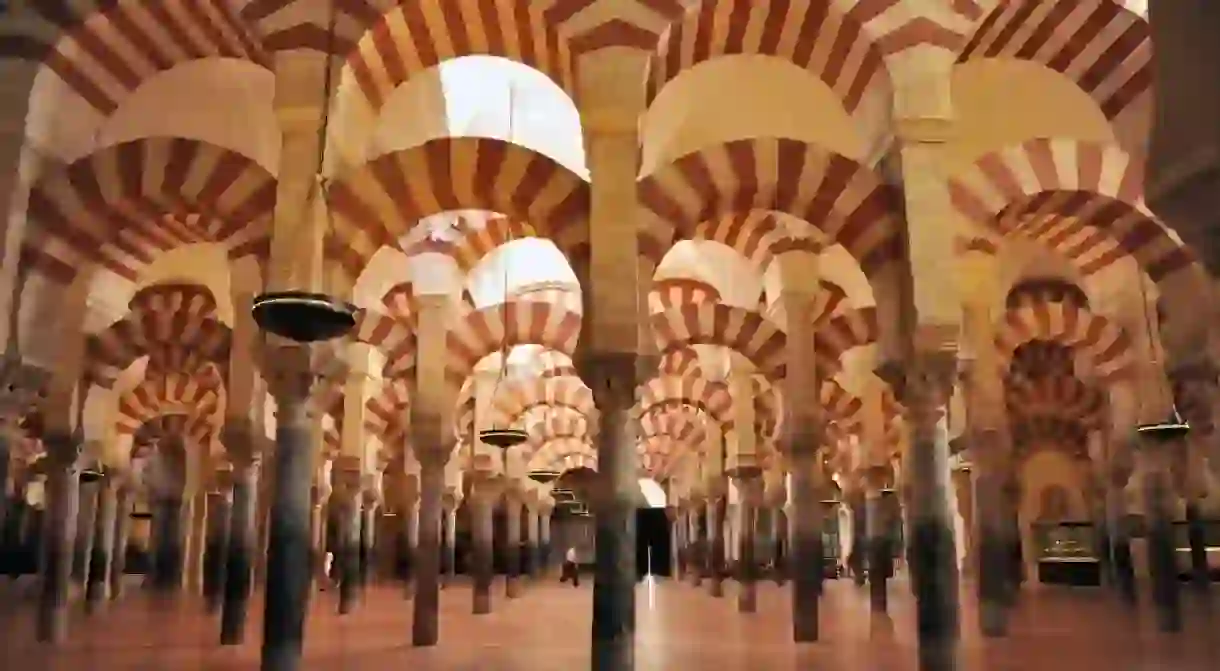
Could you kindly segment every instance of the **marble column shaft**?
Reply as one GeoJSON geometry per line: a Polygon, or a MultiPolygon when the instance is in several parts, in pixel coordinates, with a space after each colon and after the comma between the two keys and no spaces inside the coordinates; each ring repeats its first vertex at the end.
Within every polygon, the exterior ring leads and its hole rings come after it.
{"type": "Polygon", "coordinates": [[[869,587],[870,609],[873,614],[882,615],[888,613],[888,581],[893,569],[893,547],[891,541],[891,533],[893,516],[890,510],[890,503],[880,487],[870,487],[866,493],[865,507],[866,513],[865,545],[869,587]]]}
{"type": "Polygon", "coordinates": [[[118,488],[117,483],[108,480],[101,483],[97,491],[97,503],[94,521],[94,531],[86,590],[86,612],[94,612],[108,597],[110,572],[115,536],[115,526],[117,507],[116,497],[118,488]]]}
{"type": "Polygon", "coordinates": [[[536,507],[527,508],[526,523],[526,534],[525,552],[522,563],[523,574],[532,580],[540,575],[539,538],[539,527],[541,523],[539,511],[536,507]]]}
{"type": "Polygon", "coordinates": [[[1207,555],[1206,526],[1200,510],[1200,504],[1197,499],[1187,500],[1184,510],[1190,551],[1191,577],[1192,585],[1197,593],[1204,595],[1208,595],[1210,591],[1211,573],[1207,555]]]}
{"type": "Polygon", "coordinates": [[[359,491],[347,491],[332,497],[338,529],[337,539],[339,544],[337,555],[340,579],[339,584],[338,613],[347,614],[355,610],[359,597],[361,509],[359,491]]]}
{"type": "MultiPolygon", "coordinates": [[[[477,615],[491,613],[491,592],[494,575],[493,553],[494,549],[494,499],[491,495],[481,492],[477,492],[472,502],[473,577],[474,582],[472,612],[477,615]]],[[[477,483],[475,487],[486,486],[477,483]]]]}
{"type": "Polygon", "coordinates": [[[741,493],[740,506],[741,533],[739,539],[740,548],[737,566],[739,581],[738,611],[744,613],[754,613],[757,609],[757,578],[758,570],[755,550],[757,537],[756,530],[758,511],[762,496],[762,483],[759,477],[741,479],[738,484],[738,489],[741,493]]]}
{"type": "Polygon", "coordinates": [[[850,513],[852,528],[852,545],[848,557],[849,567],[852,571],[853,582],[858,586],[864,586],[866,578],[864,570],[867,562],[867,518],[868,514],[864,492],[858,488],[847,495],[847,503],[850,513]]]}
{"type": "Polygon", "coordinates": [[[184,563],[183,502],[179,497],[163,497],[154,501],[152,508],[154,530],[153,535],[154,573],[153,586],[156,591],[164,595],[173,594],[182,588],[184,563]]]}
{"type": "Polygon", "coordinates": [[[374,551],[377,542],[376,533],[376,524],[378,513],[378,506],[375,501],[366,500],[360,516],[358,547],[358,584],[362,589],[367,586],[373,573],[374,551]]]}
{"type": "Polygon", "coordinates": [[[504,497],[505,504],[506,532],[505,546],[506,594],[507,598],[517,598],[521,596],[521,566],[523,558],[521,552],[522,528],[521,528],[523,505],[521,500],[516,493],[510,493],[504,497]]]}
{"type": "Polygon", "coordinates": [[[690,540],[689,554],[690,568],[689,577],[692,585],[699,588],[706,572],[706,553],[705,549],[706,543],[703,531],[705,521],[704,508],[701,502],[694,502],[688,513],[688,528],[690,540]]]}
{"type": "MultiPolygon", "coordinates": [[[[412,626],[412,641],[415,646],[435,646],[439,640],[440,566],[440,539],[442,516],[449,517],[444,511],[443,500],[445,483],[444,460],[431,453],[421,461],[420,482],[420,495],[417,520],[417,540],[414,557],[415,584],[414,611],[412,626]]],[[[437,426],[433,444],[440,445],[440,432],[437,426]]]]}
{"type": "Polygon", "coordinates": [[[815,470],[821,468],[817,458],[816,443],[811,442],[790,453],[792,506],[789,517],[790,559],[792,586],[792,624],[794,642],[816,642],[820,637],[819,604],[824,577],[824,554],[822,521],[823,509],[818,490],[818,478],[815,470]]]}
{"type": "Polygon", "coordinates": [[[76,539],[80,497],[79,441],[69,436],[55,436],[45,440],[49,454],[47,458],[47,508],[44,515],[41,561],[41,580],[36,629],[36,637],[39,642],[58,644],[66,640],[68,629],[68,608],[74,543],[76,539]]]}
{"type": "MultiPolygon", "coordinates": [[[[403,591],[405,599],[412,599],[415,594],[415,585],[414,574],[419,542],[419,507],[417,501],[413,500],[404,503],[400,513],[402,517],[399,527],[399,557],[395,563],[397,575],[403,580],[403,591]]],[[[442,547],[445,540],[441,539],[442,547]]]]}
{"type": "Polygon", "coordinates": [[[229,515],[230,507],[227,493],[213,492],[206,496],[206,535],[203,566],[203,593],[206,612],[211,613],[218,612],[222,604],[225,561],[227,540],[230,523],[229,515]]]}
{"type": "Polygon", "coordinates": [[[1116,587],[1121,598],[1129,604],[1135,605],[1139,599],[1136,587],[1136,579],[1130,539],[1130,530],[1125,496],[1125,486],[1111,481],[1106,492],[1106,505],[1108,510],[1112,562],[1116,587]]]}
{"type": "Polygon", "coordinates": [[[72,565],[72,581],[82,586],[86,585],[89,575],[89,565],[92,554],[96,527],[95,522],[96,516],[98,492],[101,486],[100,481],[90,482],[81,481],[80,503],[77,518],[76,540],[74,546],[72,565]]]}
{"type": "Polygon", "coordinates": [[[456,576],[457,572],[456,559],[456,533],[457,511],[456,506],[445,509],[443,513],[443,521],[444,545],[442,549],[444,562],[445,580],[456,576]]]}
{"type": "Polygon", "coordinates": [[[132,504],[132,494],[130,486],[121,486],[116,493],[116,512],[114,520],[114,540],[111,552],[109,583],[110,582],[109,592],[111,599],[117,599],[122,596],[124,589],[131,522],[132,504]]]}
{"type": "Polygon", "coordinates": [[[262,671],[294,671],[300,666],[311,581],[311,539],[310,520],[314,463],[311,425],[307,401],[313,381],[309,347],[297,345],[283,348],[271,356],[276,359],[272,385],[277,405],[274,462],[274,482],[270,509],[264,618],[261,664],[262,671]]]}
{"type": "Polygon", "coordinates": [[[709,556],[710,580],[709,593],[714,597],[722,597],[724,593],[724,582],[727,571],[726,562],[725,529],[725,522],[727,507],[727,494],[721,494],[707,502],[709,556]]]}
{"type": "MultiPolygon", "coordinates": [[[[985,637],[1006,636],[1008,627],[1008,567],[1011,560],[1011,545],[1003,515],[1003,484],[1004,474],[998,472],[998,465],[988,465],[979,465],[975,475],[975,494],[978,547],[977,594],[979,602],[978,613],[980,630],[985,637]]],[[[991,449],[993,445],[986,445],[983,449],[991,449]]]]}
{"type": "Polygon", "coordinates": [[[1182,629],[1181,601],[1176,560],[1176,549],[1171,510],[1173,493],[1169,462],[1170,456],[1167,452],[1178,445],[1163,444],[1146,444],[1140,447],[1140,457],[1144,465],[1142,476],[1145,516],[1147,528],[1147,548],[1152,597],[1158,627],[1161,631],[1176,632],[1182,629]]]}
{"type": "Polygon", "coordinates": [[[258,481],[258,463],[236,464],[233,473],[232,496],[225,561],[221,626],[221,645],[237,645],[244,641],[250,594],[253,585],[254,553],[257,546],[257,531],[255,522],[258,481]]]}

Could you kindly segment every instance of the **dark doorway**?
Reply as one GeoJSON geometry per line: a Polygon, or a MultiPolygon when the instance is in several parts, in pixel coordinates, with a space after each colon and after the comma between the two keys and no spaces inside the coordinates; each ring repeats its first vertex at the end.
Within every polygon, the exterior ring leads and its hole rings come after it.
{"type": "Polygon", "coordinates": [[[672,563],[671,558],[672,546],[670,532],[670,524],[665,508],[642,508],[637,510],[636,524],[637,532],[637,570],[640,577],[648,574],[670,577],[672,563]]]}

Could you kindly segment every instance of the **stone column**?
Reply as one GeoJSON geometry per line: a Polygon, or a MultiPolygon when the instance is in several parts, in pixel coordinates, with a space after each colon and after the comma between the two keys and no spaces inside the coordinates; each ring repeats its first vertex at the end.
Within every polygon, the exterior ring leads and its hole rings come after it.
{"type": "Polygon", "coordinates": [[[710,494],[706,502],[706,511],[708,527],[707,541],[709,548],[709,570],[710,584],[709,593],[714,597],[722,597],[724,593],[724,582],[726,570],[725,525],[725,514],[727,507],[727,492],[718,492],[710,494]]]}
{"type": "Polygon", "coordinates": [[[1186,458],[1178,462],[1174,474],[1175,486],[1183,494],[1190,558],[1192,584],[1196,593],[1206,598],[1210,591],[1210,569],[1208,565],[1204,523],[1198,506],[1207,495],[1208,461],[1217,462],[1220,452],[1215,451],[1220,438],[1215,426],[1213,408],[1216,404],[1218,377],[1220,373],[1209,358],[1200,358],[1200,354],[1196,352],[1185,357],[1175,357],[1178,361],[1169,372],[1178,409],[1191,428],[1187,437],[1186,458]]]}
{"type": "Polygon", "coordinates": [[[879,372],[891,381],[908,413],[911,442],[906,468],[910,469],[911,504],[909,514],[913,587],[915,592],[920,668],[926,670],[946,671],[957,668],[957,644],[959,633],[958,590],[958,562],[951,514],[947,505],[948,449],[946,430],[942,427],[944,411],[952,391],[957,365],[953,353],[920,353],[902,372],[892,367],[879,372]]]}
{"type": "Polygon", "coordinates": [[[998,430],[979,430],[972,437],[971,453],[974,460],[973,478],[977,548],[976,552],[978,613],[980,631],[987,637],[1007,636],[1008,619],[1010,568],[1012,561],[1012,541],[1009,537],[1009,528],[1004,519],[1004,483],[1009,476],[1001,460],[1005,442],[998,430]]]}
{"type": "Polygon", "coordinates": [[[522,558],[520,550],[522,531],[521,526],[523,506],[520,492],[510,489],[505,493],[504,500],[506,523],[505,558],[506,568],[506,597],[511,598],[517,598],[521,596],[521,586],[520,579],[522,558]]]}
{"type": "Polygon", "coordinates": [[[1168,441],[1142,437],[1138,455],[1141,465],[1148,555],[1152,596],[1158,627],[1161,631],[1174,632],[1182,629],[1181,603],[1176,564],[1176,545],[1173,532],[1171,507],[1174,495],[1170,470],[1173,459],[1181,457],[1172,453],[1184,448],[1180,438],[1168,441]]]}
{"type": "Polygon", "coordinates": [[[795,448],[789,459],[792,476],[791,486],[792,506],[788,516],[791,553],[790,558],[791,576],[793,583],[793,630],[795,642],[816,642],[820,637],[819,614],[819,602],[824,580],[823,507],[820,496],[821,467],[815,445],[807,444],[795,448]]]}
{"type": "Polygon", "coordinates": [[[98,492],[101,486],[100,481],[85,482],[81,480],[80,507],[77,519],[77,525],[72,564],[72,581],[83,587],[86,585],[89,573],[89,567],[96,527],[95,522],[96,516],[98,492]]]}
{"type": "Polygon", "coordinates": [[[784,586],[787,581],[785,540],[788,535],[788,523],[785,504],[779,504],[772,507],[771,523],[773,579],[777,585],[784,586]]]}
{"type": "MultiPolygon", "coordinates": [[[[415,592],[415,584],[414,577],[416,558],[419,542],[419,518],[418,495],[413,493],[409,496],[404,496],[403,506],[400,510],[401,520],[400,530],[402,561],[396,563],[401,569],[401,577],[404,582],[404,598],[413,599],[415,592]]],[[[440,546],[445,547],[443,538],[440,546]]]]}
{"type": "Polygon", "coordinates": [[[115,522],[117,507],[116,499],[118,484],[112,477],[108,477],[99,484],[97,492],[97,505],[95,515],[95,524],[86,591],[86,613],[93,613],[108,599],[109,578],[114,544],[115,522]]]}
{"type": "Polygon", "coordinates": [[[276,402],[276,430],[273,471],[274,479],[270,510],[265,602],[261,665],[262,671],[293,671],[300,666],[311,579],[310,518],[314,460],[311,422],[307,402],[314,379],[311,346],[295,344],[277,347],[265,357],[269,369],[271,390],[276,402]]]}
{"type": "Polygon", "coordinates": [[[1208,563],[1204,521],[1200,513],[1198,498],[1189,497],[1185,505],[1185,516],[1190,554],[1191,574],[1191,581],[1196,593],[1205,597],[1210,595],[1210,567],[1208,563]]]}
{"type": "MultiPolygon", "coordinates": [[[[448,454],[438,447],[427,451],[420,450],[417,455],[420,461],[420,500],[418,512],[418,538],[414,560],[416,586],[412,627],[412,641],[415,646],[435,646],[439,640],[440,537],[445,487],[445,465],[448,454]]],[[[448,445],[440,440],[441,435],[439,423],[427,423],[427,433],[417,433],[417,437],[424,438],[432,442],[420,442],[421,445],[448,445]]]]}
{"type": "Polygon", "coordinates": [[[3,534],[11,505],[8,484],[10,477],[10,466],[12,455],[11,445],[18,439],[20,417],[2,407],[12,404],[15,399],[3,397],[0,401],[0,556],[7,552],[3,534]]]}
{"type": "Polygon", "coordinates": [[[848,558],[848,564],[853,574],[853,582],[860,587],[864,586],[866,581],[864,570],[866,563],[867,513],[865,492],[860,486],[854,486],[846,493],[846,503],[850,512],[852,528],[852,543],[848,558]]]}
{"type": "Polygon", "coordinates": [[[111,555],[109,582],[109,593],[112,600],[120,598],[124,589],[127,557],[131,524],[132,502],[132,492],[130,484],[123,484],[118,487],[116,495],[113,540],[111,555]]]}
{"type": "Polygon", "coordinates": [[[180,495],[154,494],[155,498],[152,503],[153,545],[153,588],[159,595],[167,597],[173,595],[181,589],[183,584],[184,553],[183,548],[184,535],[182,527],[183,505],[180,495]]]}
{"type": "Polygon", "coordinates": [[[229,516],[230,506],[228,487],[229,481],[220,483],[221,490],[209,492],[206,498],[206,535],[203,566],[203,593],[206,612],[212,614],[219,612],[223,601],[224,572],[227,541],[230,522],[229,516]]]}
{"type": "MultiPolygon", "coordinates": [[[[220,641],[222,645],[240,645],[244,640],[249,600],[253,582],[254,554],[257,544],[255,517],[259,474],[259,461],[253,459],[239,451],[234,459],[232,478],[232,496],[225,561],[220,641]]],[[[226,443],[232,455],[237,446],[226,437],[226,443]]]]}
{"type": "Polygon", "coordinates": [[[635,449],[638,420],[632,415],[637,381],[643,374],[652,374],[647,368],[649,362],[632,352],[601,352],[586,352],[580,363],[582,377],[592,390],[599,412],[597,447],[599,478],[590,499],[595,525],[595,556],[592,637],[592,670],[597,671],[624,671],[634,668],[635,592],[637,572],[635,515],[638,486],[635,449]]]}
{"type": "Polygon", "coordinates": [[[1111,553],[1115,585],[1123,601],[1134,606],[1138,601],[1134,563],[1130,543],[1130,529],[1125,490],[1130,474],[1129,470],[1112,468],[1106,494],[1106,506],[1110,533],[1111,553]]]}
{"type": "Polygon", "coordinates": [[[523,572],[532,582],[542,575],[540,558],[540,547],[539,542],[541,518],[539,504],[534,500],[527,509],[526,540],[526,549],[523,564],[523,572]]]}
{"type": "Polygon", "coordinates": [[[706,572],[706,540],[703,531],[706,518],[703,512],[705,508],[701,498],[692,498],[689,503],[687,518],[689,541],[689,559],[690,565],[689,578],[692,586],[699,587],[706,572]]]}
{"type": "Polygon", "coordinates": [[[492,608],[491,591],[494,575],[494,509],[501,492],[501,485],[489,476],[480,474],[479,479],[472,483],[471,514],[473,550],[473,601],[472,612],[477,615],[490,613],[492,608]]]}
{"type": "Polygon", "coordinates": [[[457,511],[462,502],[461,492],[455,488],[445,492],[443,501],[442,518],[444,542],[440,552],[443,559],[444,580],[446,583],[457,574],[456,559],[456,531],[457,511]]]}
{"type": "Polygon", "coordinates": [[[185,585],[191,594],[201,593],[203,580],[203,565],[207,536],[207,514],[206,492],[200,490],[189,501],[187,507],[188,532],[185,547],[185,559],[184,563],[185,585]]]}
{"type": "Polygon", "coordinates": [[[670,523],[671,545],[671,562],[670,569],[672,578],[681,581],[685,567],[684,562],[686,549],[684,531],[685,519],[681,502],[667,507],[666,514],[670,523]]]}
{"type": "Polygon", "coordinates": [[[345,455],[337,459],[332,473],[333,483],[332,504],[335,508],[335,519],[337,526],[335,558],[339,576],[338,612],[343,615],[354,611],[359,598],[360,550],[360,535],[362,512],[361,487],[361,458],[345,455]]]}
{"type": "Polygon", "coordinates": [[[41,581],[36,631],[36,637],[39,642],[59,644],[66,640],[68,629],[68,607],[74,543],[76,536],[80,497],[80,465],[81,443],[78,437],[70,435],[52,435],[44,438],[47,454],[46,507],[42,537],[41,581]]]}
{"type": "Polygon", "coordinates": [[[372,575],[377,541],[376,530],[376,525],[379,514],[380,504],[378,490],[366,487],[364,491],[363,510],[360,520],[359,535],[359,576],[358,583],[361,589],[366,588],[372,575]]]}
{"type": "Polygon", "coordinates": [[[738,560],[739,590],[738,611],[744,613],[754,613],[757,609],[757,578],[758,568],[755,554],[756,542],[756,527],[759,507],[762,502],[763,484],[760,472],[745,471],[734,478],[741,497],[740,502],[741,527],[739,556],[738,560]]]}
{"type": "Polygon", "coordinates": [[[865,547],[869,586],[870,610],[873,615],[884,616],[888,611],[888,580],[893,571],[893,547],[891,541],[893,516],[885,490],[892,482],[891,469],[886,465],[874,465],[866,469],[864,479],[865,506],[866,510],[865,547]]]}
{"type": "Polygon", "coordinates": [[[543,512],[540,518],[540,549],[542,560],[543,576],[549,575],[552,571],[554,559],[552,544],[552,525],[554,510],[554,504],[550,503],[543,512]]]}

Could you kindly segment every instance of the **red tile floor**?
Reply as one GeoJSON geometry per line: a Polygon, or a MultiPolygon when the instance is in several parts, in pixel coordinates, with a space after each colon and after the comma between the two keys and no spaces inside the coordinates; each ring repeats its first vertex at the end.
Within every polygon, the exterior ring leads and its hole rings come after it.
{"type": "MultiPolygon", "coordinates": [[[[591,608],[590,582],[577,589],[551,582],[532,585],[523,597],[509,602],[498,589],[493,615],[471,616],[469,588],[457,586],[442,593],[442,644],[432,649],[413,649],[409,644],[410,609],[394,586],[371,588],[357,614],[336,616],[333,592],[315,597],[307,634],[305,669],[456,671],[570,671],[589,668],[587,647],[591,608]]],[[[769,584],[761,587],[758,614],[737,614],[732,582],[724,599],[715,599],[703,588],[663,581],[641,585],[638,595],[637,669],[646,670],[695,669],[851,669],[890,671],[913,669],[913,605],[905,584],[894,583],[891,620],[871,621],[865,594],[844,580],[830,583],[822,605],[823,641],[798,647],[788,641],[788,591],[769,584]]],[[[1187,631],[1172,636],[1154,633],[1148,612],[1130,613],[1108,593],[1090,590],[1045,589],[1024,594],[1009,639],[983,642],[977,635],[971,603],[963,604],[962,668],[983,671],[1213,671],[1220,653],[1220,590],[1215,617],[1195,596],[1187,596],[1187,631]]],[[[171,609],[153,607],[137,589],[104,613],[89,617],[75,613],[70,641],[58,650],[32,643],[30,604],[7,594],[0,605],[0,671],[229,671],[257,669],[258,612],[253,614],[248,645],[228,649],[216,646],[217,622],[201,614],[199,603],[184,602],[171,609]]]]}

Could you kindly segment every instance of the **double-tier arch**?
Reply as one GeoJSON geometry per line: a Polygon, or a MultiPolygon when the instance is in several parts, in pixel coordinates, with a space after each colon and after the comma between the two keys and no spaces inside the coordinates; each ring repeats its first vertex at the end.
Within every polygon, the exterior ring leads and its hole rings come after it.
{"type": "Polygon", "coordinates": [[[996,328],[996,344],[1002,368],[1007,369],[1018,347],[1033,341],[1046,341],[1063,345],[1087,359],[1094,374],[1100,379],[1113,379],[1129,373],[1134,354],[1130,337],[1119,325],[1072,302],[1035,301],[1008,310],[996,328]]]}
{"type": "Polygon", "coordinates": [[[474,310],[466,314],[449,332],[447,338],[448,363],[446,371],[447,380],[459,389],[483,358],[500,350],[521,345],[537,345],[560,352],[569,357],[575,352],[582,321],[581,314],[561,306],[545,302],[513,300],[502,304],[474,310]]]}

